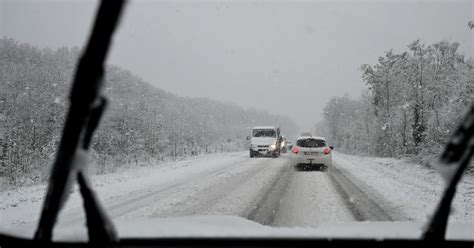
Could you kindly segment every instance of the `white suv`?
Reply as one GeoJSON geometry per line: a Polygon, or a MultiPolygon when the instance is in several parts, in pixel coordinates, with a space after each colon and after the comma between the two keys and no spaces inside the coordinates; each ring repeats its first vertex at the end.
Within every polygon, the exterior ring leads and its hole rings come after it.
{"type": "Polygon", "coordinates": [[[327,145],[326,139],[324,137],[302,136],[297,139],[296,143],[293,147],[291,152],[293,161],[296,166],[298,166],[297,169],[311,169],[309,170],[320,169],[325,170],[331,166],[332,166],[332,151],[333,147],[327,145]]]}

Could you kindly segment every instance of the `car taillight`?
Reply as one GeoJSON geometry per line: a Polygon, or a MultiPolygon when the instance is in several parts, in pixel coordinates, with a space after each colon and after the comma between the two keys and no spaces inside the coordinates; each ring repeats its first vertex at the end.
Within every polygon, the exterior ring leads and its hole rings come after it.
{"type": "Polygon", "coordinates": [[[299,150],[298,147],[294,147],[293,149],[293,153],[296,154],[298,154],[299,150]]]}
{"type": "Polygon", "coordinates": [[[323,151],[324,154],[326,155],[330,154],[330,148],[328,147],[326,147],[323,151]]]}

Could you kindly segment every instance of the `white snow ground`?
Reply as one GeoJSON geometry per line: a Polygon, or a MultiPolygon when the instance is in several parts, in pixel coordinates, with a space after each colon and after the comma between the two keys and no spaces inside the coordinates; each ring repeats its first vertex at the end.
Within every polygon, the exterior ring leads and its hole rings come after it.
{"type": "MultiPolygon", "coordinates": [[[[402,160],[375,158],[365,158],[337,153],[333,155],[334,165],[350,182],[342,188],[357,187],[357,192],[348,192],[342,195],[335,185],[337,174],[318,172],[294,172],[288,155],[277,159],[269,158],[250,159],[245,151],[236,153],[212,154],[187,160],[131,169],[113,174],[93,176],[92,180],[95,188],[108,213],[116,223],[126,223],[132,221],[145,221],[152,218],[211,215],[239,216],[268,225],[283,227],[307,227],[318,228],[323,224],[330,223],[339,226],[356,221],[356,215],[351,207],[370,213],[388,215],[392,221],[407,221],[424,222],[435,206],[442,190],[442,180],[434,171],[402,160]],[[371,198],[358,203],[357,197],[371,198]],[[373,209],[372,203],[382,210],[373,209]]],[[[45,189],[45,185],[40,185],[0,192],[0,232],[16,233],[28,237],[32,236],[38,220],[45,189]]],[[[455,210],[450,221],[474,224],[473,176],[465,177],[454,203],[455,210]]],[[[75,188],[59,218],[59,223],[55,230],[65,230],[74,226],[75,234],[86,236],[80,196],[75,188]]],[[[381,221],[375,217],[370,221],[381,221]]]]}
{"type": "MultiPolygon", "coordinates": [[[[433,211],[443,191],[444,183],[440,175],[433,170],[420,165],[403,160],[391,158],[376,158],[352,156],[340,153],[336,153],[333,158],[339,169],[343,171],[357,186],[375,198],[384,199],[382,203],[387,211],[399,216],[399,220],[404,220],[425,221],[433,211]]],[[[471,175],[465,175],[457,188],[457,193],[453,202],[453,206],[450,221],[469,223],[474,223],[474,177],[471,175]]]]}

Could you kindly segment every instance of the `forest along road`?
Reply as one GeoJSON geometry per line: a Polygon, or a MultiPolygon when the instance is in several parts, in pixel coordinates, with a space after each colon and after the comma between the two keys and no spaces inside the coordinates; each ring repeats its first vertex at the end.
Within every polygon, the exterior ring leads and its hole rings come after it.
{"type": "MultiPolygon", "coordinates": [[[[363,190],[354,183],[347,172],[338,167],[337,162],[328,172],[312,171],[296,171],[288,153],[278,158],[249,158],[247,153],[240,152],[211,156],[193,160],[176,162],[151,169],[145,173],[109,184],[100,185],[100,178],[94,178],[97,192],[105,208],[114,221],[123,221],[147,218],[199,215],[237,215],[266,225],[277,226],[317,226],[323,223],[334,223],[360,221],[364,220],[379,221],[393,220],[398,218],[387,213],[382,206],[387,205],[381,197],[363,190]]],[[[76,190],[60,215],[57,230],[73,225],[84,226],[82,204],[76,190]]],[[[38,208],[34,212],[24,215],[28,220],[12,223],[16,228],[34,230],[41,204],[37,203],[29,208],[38,208]]]]}

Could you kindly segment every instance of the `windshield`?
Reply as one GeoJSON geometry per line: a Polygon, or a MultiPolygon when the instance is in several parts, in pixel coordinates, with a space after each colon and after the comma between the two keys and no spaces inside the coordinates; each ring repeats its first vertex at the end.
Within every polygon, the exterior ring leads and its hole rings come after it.
{"type": "MultiPolygon", "coordinates": [[[[105,211],[121,236],[227,236],[340,237],[417,238],[434,212],[445,187],[444,178],[437,174],[436,160],[474,100],[473,15],[474,8],[471,0],[443,1],[369,1],[270,0],[224,1],[192,0],[130,1],[123,10],[106,56],[103,76],[75,78],[79,61],[88,43],[100,0],[71,1],[0,0],[0,233],[10,233],[31,238],[36,230],[45,201],[49,183],[66,177],[52,177],[53,165],[72,161],[85,167],[80,173],[85,174],[105,211]],[[89,103],[73,109],[70,101],[92,97],[85,91],[71,95],[73,81],[80,80],[86,86],[100,80],[104,83],[95,88],[100,93],[89,103]],[[85,122],[83,129],[74,129],[80,143],[68,143],[69,161],[59,151],[67,119],[72,124],[85,122]],[[104,110],[94,132],[87,132],[95,117],[88,112],[85,118],[69,119],[68,111],[81,109],[104,110]],[[92,133],[89,146],[81,143],[92,133]]],[[[468,231],[474,224],[474,167],[471,161],[459,184],[449,217],[448,238],[474,238],[468,231]]],[[[64,186],[68,197],[59,215],[54,235],[87,236],[77,169],[64,186]]],[[[83,75],[101,71],[96,68],[83,75]]]]}
{"type": "Polygon", "coordinates": [[[268,130],[253,130],[253,137],[270,137],[274,138],[276,137],[276,133],[275,130],[270,129],[268,130]]]}

